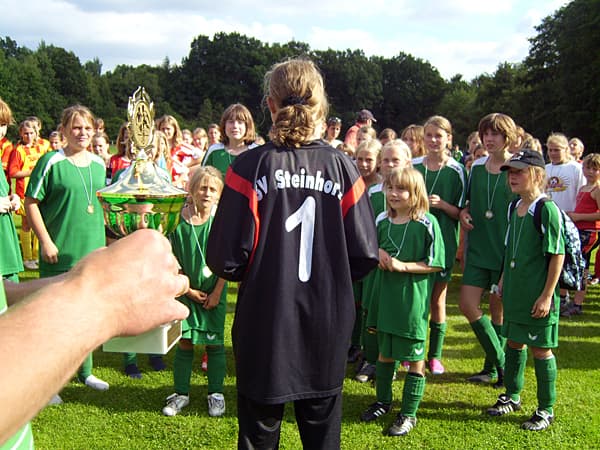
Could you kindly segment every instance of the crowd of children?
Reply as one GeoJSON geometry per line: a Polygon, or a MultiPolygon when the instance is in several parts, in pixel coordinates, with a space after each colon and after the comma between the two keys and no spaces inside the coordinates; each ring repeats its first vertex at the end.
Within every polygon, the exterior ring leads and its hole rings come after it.
{"type": "MultiPolygon", "coordinates": [[[[582,314],[586,288],[570,293],[556,287],[565,251],[562,209],[579,229],[582,252],[589,268],[591,253],[600,243],[600,155],[584,153],[582,141],[553,132],[546,141],[548,164],[544,161],[540,142],[516,125],[510,116],[496,112],[485,116],[469,136],[465,153],[453,153],[453,131],[449,120],[441,116],[432,116],[421,125],[410,124],[398,135],[389,127],[378,135],[372,125],[377,121],[369,110],[361,110],[343,142],[339,138],[343,122],[337,117],[330,117],[312,131],[311,140],[345,153],[341,162],[354,166],[368,197],[379,250],[379,265],[359,281],[354,279],[355,322],[346,360],[357,363],[356,381],[376,380],[375,400],[359,418],[368,423],[392,410],[392,382],[401,363],[407,369],[399,413],[385,433],[394,436],[407,434],[415,427],[418,407],[424,395],[427,369],[434,377],[448,371],[441,358],[446,332],[446,293],[457,259],[463,272],[459,305],[486,357],[481,371],[467,378],[472,383],[491,383],[506,390],[486,412],[493,417],[520,410],[527,348],[533,353],[539,407],[521,427],[528,430],[545,430],[554,420],[557,364],[552,349],[558,346],[558,318],[582,314]],[[536,227],[534,214],[539,202],[544,202],[541,215],[543,236],[536,227]],[[482,309],[481,302],[488,292],[489,318],[482,309]]],[[[0,180],[1,277],[18,282],[18,272],[39,269],[40,278],[66,272],[88,253],[107,244],[101,208],[94,192],[117,179],[131,164],[133,157],[127,122],[120,127],[113,155],[104,126],[87,108],[77,105],[64,110],[58,130],[43,139],[40,120],[31,115],[18,124],[19,141],[13,145],[4,135],[14,122],[9,106],[0,99],[0,151],[3,169],[0,180]],[[21,216],[21,228],[18,237],[12,214],[21,216]]],[[[236,103],[224,110],[220,124],[183,131],[174,117],[165,115],[156,120],[154,160],[172,183],[190,193],[178,226],[169,239],[182,270],[190,279],[190,289],[179,298],[190,310],[173,360],[174,393],[167,398],[162,414],[173,417],[189,404],[195,344],[206,346],[202,362],[208,378],[208,412],[211,417],[224,415],[226,280],[213,272],[207,262],[207,244],[228,170],[237,158],[258,146],[252,114],[244,105],[236,103]]],[[[79,381],[97,390],[108,390],[108,383],[92,375],[93,361],[90,353],[77,373],[79,381]]],[[[308,103],[307,96],[285,96],[283,103],[270,105],[274,121],[280,110],[292,107],[290,121],[300,120],[292,115],[308,103]]],[[[270,136],[286,148],[303,148],[304,143],[289,145],[298,136],[286,128],[284,134],[270,136]]],[[[125,373],[134,379],[142,377],[133,353],[124,358],[125,373]]],[[[272,189],[259,179],[254,187],[259,198],[272,189]]],[[[597,263],[594,275],[586,274],[591,285],[599,282],[600,267],[597,263]]],[[[274,187],[285,189],[291,181],[275,176],[274,187]]],[[[248,408],[259,407],[248,397],[237,400],[248,408]]],[[[155,354],[154,370],[163,370],[166,364],[155,354]]],[[[309,265],[298,274],[304,282],[311,277],[309,265]]],[[[313,104],[318,116],[327,110],[313,104]]],[[[292,171],[303,170],[286,159],[292,171]]],[[[254,258],[256,247],[247,249],[254,258]]]]}

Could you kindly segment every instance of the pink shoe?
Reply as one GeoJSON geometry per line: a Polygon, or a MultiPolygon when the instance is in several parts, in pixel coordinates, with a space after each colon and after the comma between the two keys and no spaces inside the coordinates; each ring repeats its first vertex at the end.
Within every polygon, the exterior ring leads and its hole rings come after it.
{"type": "Polygon", "coordinates": [[[409,370],[410,368],[410,363],[407,361],[403,361],[401,364],[404,369],[409,370]]]}
{"type": "Polygon", "coordinates": [[[440,361],[436,359],[430,359],[428,363],[429,371],[430,369],[431,374],[436,375],[440,375],[444,373],[445,372],[445,368],[444,367],[440,361]]]}
{"type": "Polygon", "coordinates": [[[205,352],[202,357],[201,366],[201,370],[205,372],[207,372],[208,368],[208,354],[205,352]]]}

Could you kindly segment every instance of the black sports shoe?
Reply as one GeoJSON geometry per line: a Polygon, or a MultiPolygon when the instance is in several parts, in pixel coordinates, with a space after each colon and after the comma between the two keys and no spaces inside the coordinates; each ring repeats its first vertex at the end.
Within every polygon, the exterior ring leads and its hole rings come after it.
{"type": "Polygon", "coordinates": [[[469,382],[476,383],[489,383],[496,379],[497,379],[497,375],[494,371],[493,373],[486,370],[482,370],[482,371],[467,378],[468,383],[469,382]]]}
{"type": "Polygon", "coordinates": [[[386,414],[390,411],[391,405],[380,402],[375,402],[368,407],[361,415],[360,419],[364,422],[370,422],[377,419],[381,416],[386,414]]]}
{"type": "Polygon", "coordinates": [[[408,434],[414,427],[416,425],[417,421],[416,417],[409,417],[398,413],[397,417],[391,426],[388,428],[387,433],[390,436],[400,436],[408,434]]]}
{"type": "Polygon", "coordinates": [[[510,397],[505,394],[501,394],[498,398],[497,402],[491,407],[487,409],[487,413],[492,416],[501,416],[513,412],[517,411],[521,409],[521,401],[513,401],[510,397]]]}
{"type": "Polygon", "coordinates": [[[554,420],[554,415],[550,413],[545,410],[536,409],[535,413],[533,414],[531,418],[522,424],[521,428],[532,431],[540,431],[544,430],[549,427],[554,420]]]}
{"type": "Polygon", "coordinates": [[[376,366],[369,363],[365,360],[361,368],[355,377],[355,380],[360,382],[365,383],[375,378],[376,370],[376,366]]]}
{"type": "Polygon", "coordinates": [[[362,354],[362,352],[360,346],[356,345],[351,345],[348,351],[347,363],[356,363],[360,358],[362,354]]]}

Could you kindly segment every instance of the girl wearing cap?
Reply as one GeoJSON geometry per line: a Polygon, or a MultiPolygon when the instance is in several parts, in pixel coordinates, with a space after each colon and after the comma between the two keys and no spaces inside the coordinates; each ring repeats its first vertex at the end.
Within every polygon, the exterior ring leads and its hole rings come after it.
{"type": "Polygon", "coordinates": [[[558,344],[559,292],[558,281],[564,258],[564,246],[562,217],[558,207],[553,201],[545,201],[543,191],[546,181],[545,162],[538,152],[527,149],[515,154],[500,170],[508,172],[508,180],[511,191],[521,197],[509,217],[510,222],[506,239],[503,272],[498,285],[498,293],[502,299],[504,307],[504,321],[501,332],[507,339],[504,385],[507,390],[498,397],[497,402],[487,410],[489,415],[501,416],[521,409],[520,393],[524,385],[524,376],[528,347],[533,354],[537,387],[538,406],[532,417],[522,424],[522,428],[531,431],[545,430],[554,420],[553,406],[556,399],[556,387],[557,365],[552,351],[558,344]],[[541,217],[543,236],[535,227],[533,216],[538,201],[543,201],[541,217]]]}

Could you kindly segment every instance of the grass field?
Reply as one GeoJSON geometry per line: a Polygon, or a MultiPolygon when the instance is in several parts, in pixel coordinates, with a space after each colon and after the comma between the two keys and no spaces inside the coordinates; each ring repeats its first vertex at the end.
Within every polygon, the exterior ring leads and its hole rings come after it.
{"type": "MultiPolygon", "coordinates": [[[[560,348],[556,351],[559,369],[556,421],[548,431],[540,433],[521,431],[518,425],[532,413],[536,405],[536,387],[531,358],[528,362],[525,390],[522,395],[523,411],[498,419],[488,417],[484,410],[494,402],[499,392],[490,387],[468,384],[463,379],[481,368],[483,354],[474,340],[472,332],[457,308],[460,274],[452,280],[448,304],[449,324],[444,355],[447,374],[434,377],[429,374],[425,395],[418,414],[419,423],[409,436],[401,438],[384,437],[381,432],[389,425],[399,406],[396,400],[393,413],[370,424],[362,424],[358,418],[363,409],[374,400],[373,384],[360,384],[352,379],[353,368],[349,366],[344,391],[342,445],[343,449],[389,449],[401,447],[423,449],[578,448],[600,448],[600,369],[600,289],[592,286],[586,300],[584,315],[562,320],[560,330],[560,348]]],[[[37,448],[44,449],[231,449],[236,448],[235,381],[230,339],[227,344],[228,363],[225,390],[227,414],[220,418],[210,418],[207,413],[205,375],[199,369],[199,349],[195,361],[190,404],[180,415],[170,418],[162,416],[161,411],[166,396],[172,393],[172,352],[167,356],[168,368],[165,372],[153,372],[144,354],[138,357],[144,375],[142,380],[130,380],[121,371],[121,355],[95,351],[95,374],[112,384],[108,392],[92,391],[74,380],[60,392],[65,404],[44,409],[33,422],[37,448]]],[[[297,449],[301,447],[291,408],[287,408],[282,431],[281,449],[297,449]]],[[[235,289],[230,289],[226,329],[230,330],[235,300],[235,289]]],[[[394,399],[400,399],[404,375],[394,382],[394,399]]],[[[35,272],[26,272],[24,277],[36,277],[35,272]]]]}

